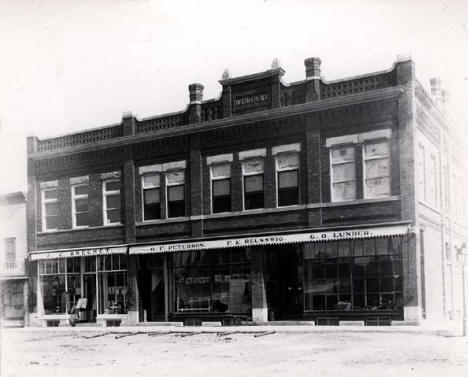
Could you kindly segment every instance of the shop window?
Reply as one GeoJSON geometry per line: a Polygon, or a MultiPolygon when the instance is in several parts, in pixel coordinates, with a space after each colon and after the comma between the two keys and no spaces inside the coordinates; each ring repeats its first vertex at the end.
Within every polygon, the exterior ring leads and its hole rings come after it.
{"type": "Polygon", "coordinates": [[[64,314],[67,310],[66,305],[67,301],[65,262],[64,260],[47,260],[39,262],[39,283],[43,298],[44,314],[64,314]]]}
{"type": "Polygon", "coordinates": [[[57,188],[49,188],[47,189],[42,189],[41,194],[42,198],[42,227],[44,231],[56,230],[59,228],[58,217],[58,192],[57,188]]]}
{"type": "Polygon", "coordinates": [[[103,182],[103,202],[104,216],[104,225],[121,224],[121,196],[120,189],[121,187],[120,180],[109,180],[103,182]]]}
{"type": "Polygon", "coordinates": [[[264,208],[264,160],[261,158],[254,158],[243,161],[244,207],[247,211],[249,209],[264,208]]]}
{"type": "Polygon", "coordinates": [[[185,170],[180,170],[178,171],[171,171],[166,173],[167,199],[167,212],[168,218],[182,217],[185,216],[185,170]]]}
{"type": "Polygon", "coordinates": [[[177,253],[178,255],[174,260],[174,275],[176,290],[176,311],[181,313],[188,312],[238,313],[249,313],[251,309],[250,274],[250,254],[245,250],[211,250],[210,251],[177,253]],[[194,258],[187,258],[194,254],[199,254],[194,258]]]}
{"type": "Polygon", "coordinates": [[[279,154],[276,158],[277,180],[277,194],[278,206],[287,206],[299,204],[299,157],[298,153],[288,153],[284,154],[279,154]]]}
{"type": "Polygon", "coordinates": [[[339,252],[338,258],[323,252],[329,249],[324,246],[333,242],[314,243],[308,244],[304,253],[305,301],[305,311],[324,311],[381,310],[394,311],[402,309],[402,246],[403,238],[399,237],[364,240],[367,246],[363,244],[363,240],[343,241],[338,241],[336,247],[339,252]]]}
{"type": "Polygon", "coordinates": [[[216,164],[211,166],[212,197],[212,213],[231,212],[231,164],[227,163],[228,164],[216,164]]]}
{"type": "Polygon", "coordinates": [[[363,145],[364,171],[364,198],[376,198],[385,197],[390,195],[390,170],[389,147],[389,141],[380,141],[363,145]]]}
{"type": "Polygon", "coordinates": [[[88,208],[88,185],[87,184],[83,185],[75,185],[71,187],[72,207],[72,222],[73,228],[85,227],[89,225],[88,208]]]}
{"type": "Polygon", "coordinates": [[[4,239],[5,251],[5,265],[6,269],[12,269],[16,268],[16,238],[12,237],[10,238],[6,238],[4,239]]]}
{"type": "Polygon", "coordinates": [[[352,200],[356,198],[356,179],[355,172],[356,168],[355,163],[355,148],[352,146],[342,146],[342,147],[331,148],[331,168],[332,172],[331,176],[332,182],[332,201],[339,201],[352,200]]]}
{"type": "Polygon", "coordinates": [[[150,174],[142,176],[142,184],[143,206],[143,221],[161,219],[161,207],[160,174],[156,173],[157,174],[150,174]]]}

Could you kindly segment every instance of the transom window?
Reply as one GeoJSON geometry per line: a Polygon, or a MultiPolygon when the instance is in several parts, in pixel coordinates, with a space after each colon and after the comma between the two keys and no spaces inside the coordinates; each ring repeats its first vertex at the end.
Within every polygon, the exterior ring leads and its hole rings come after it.
{"type": "Polygon", "coordinates": [[[76,185],[72,186],[71,190],[72,202],[72,224],[74,228],[85,227],[89,225],[88,208],[88,184],[76,185]]]}
{"type": "Polygon", "coordinates": [[[120,180],[109,180],[103,182],[103,199],[104,225],[119,224],[121,223],[121,201],[120,186],[121,188],[120,180]]]}
{"type": "Polygon", "coordinates": [[[298,153],[289,153],[285,154],[281,154],[276,157],[277,180],[278,200],[278,206],[286,206],[299,204],[299,159],[298,153]]]}
{"type": "Polygon", "coordinates": [[[160,219],[161,217],[160,177],[160,173],[154,173],[142,176],[143,207],[143,217],[144,221],[151,220],[160,219]]]}
{"type": "Polygon", "coordinates": [[[263,158],[254,158],[243,161],[244,199],[244,209],[248,210],[249,209],[264,208],[264,162],[263,158]]]}
{"type": "Polygon", "coordinates": [[[231,164],[227,163],[223,164],[211,165],[212,192],[212,213],[227,212],[231,212],[231,164]]]}

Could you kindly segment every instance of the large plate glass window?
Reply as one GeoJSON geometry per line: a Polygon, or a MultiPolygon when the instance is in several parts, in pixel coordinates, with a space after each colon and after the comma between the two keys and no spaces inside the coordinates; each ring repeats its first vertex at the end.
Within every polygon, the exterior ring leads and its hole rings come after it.
{"type": "Polygon", "coordinates": [[[299,204],[299,157],[298,153],[287,153],[276,156],[277,179],[278,201],[278,206],[287,206],[299,204]]]}
{"type": "Polygon", "coordinates": [[[211,166],[212,192],[212,213],[227,212],[231,211],[231,163],[224,163],[222,164],[216,164],[211,166]]]}
{"type": "Polygon", "coordinates": [[[264,162],[263,158],[253,158],[243,161],[243,165],[244,203],[244,209],[248,210],[249,209],[264,208],[264,162]]]}
{"type": "Polygon", "coordinates": [[[43,301],[44,314],[63,314],[67,312],[66,304],[67,300],[65,261],[64,259],[58,260],[57,258],[52,260],[48,260],[40,261],[38,265],[39,283],[42,295],[43,301]]]}
{"type": "Polygon", "coordinates": [[[376,198],[390,196],[390,170],[389,147],[389,141],[379,141],[377,142],[363,144],[364,172],[365,183],[364,186],[364,194],[365,198],[376,198]]]}
{"type": "Polygon", "coordinates": [[[109,180],[103,182],[103,197],[104,221],[104,225],[119,224],[121,223],[121,198],[120,189],[121,187],[120,180],[109,180]]]}
{"type": "Polygon", "coordinates": [[[168,218],[181,217],[185,216],[185,170],[178,170],[176,171],[170,171],[166,172],[167,198],[167,212],[168,218]]]}
{"type": "Polygon", "coordinates": [[[356,199],[356,176],[355,172],[356,168],[355,161],[355,147],[351,146],[341,146],[339,147],[335,147],[331,149],[331,168],[332,172],[331,176],[332,184],[332,201],[343,201],[356,199]]]}
{"type": "Polygon", "coordinates": [[[55,186],[55,188],[48,188],[42,190],[42,212],[43,210],[42,218],[42,222],[43,230],[47,231],[50,230],[57,230],[59,226],[58,219],[58,190],[55,186]]]}
{"type": "Polygon", "coordinates": [[[74,228],[85,227],[89,225],[88,208],[88,184],[80,185],[75,185],[71,187],[72,205],[72,224],[74,228]]]}
{"type": "Polygon", "coordinates": [[[161,217],[160,177],[160,173],[153,173],[142,176],[143,205],[143,217],[144,221],[151,220],[160,219],[161,217]]]}

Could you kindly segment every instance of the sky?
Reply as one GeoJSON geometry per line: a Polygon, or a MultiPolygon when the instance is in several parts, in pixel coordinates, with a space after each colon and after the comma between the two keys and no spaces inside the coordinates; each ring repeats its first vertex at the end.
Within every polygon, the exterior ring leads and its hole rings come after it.
{"type": "Polygon", "coordinates": [[[398,55],[411,55],[416,65],[416,77],[428,89],[430,77],[439,77],[450,94],[449,112],[458,124],[468,128],[468,0],[327,0],[223,0],[179,0],[67,0],[0,0],[0,192],[26,190],[26,136],[44,138],[121,122],[123,112],[131,111],[139,118],[183,110],[188,102],[188,85],[198,81],[205,86],[204,99],[219,97],[221,89],[219,81],[223,72],[227,67],[233,77],[268,70],[274,58],[278,58],[286,72],[283,80],[290,82],[305,79],[304,58],[316,56],[322,59],[322,74],[325,81],[389,69],[398,55]]]}

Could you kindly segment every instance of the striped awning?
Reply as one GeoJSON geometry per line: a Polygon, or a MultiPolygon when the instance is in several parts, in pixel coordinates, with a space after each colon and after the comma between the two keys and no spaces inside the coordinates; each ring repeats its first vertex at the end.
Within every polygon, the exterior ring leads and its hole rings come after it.
{"type": "Polygon", "coordinates": [[[297,243],[310,242],[319,242],[341,240],[376,238],[391,236],[399,236],[406,235],[409,230],[408,225],[397,225],[393,226],[385,226],[343,230],[337,230],[321,232],[308,232],[258,236],[211,240],[204,240],[188,242],[166,243],[135,246],[130,246],[129,250],[129,254],[139,255],[144,254],[169,253],[183,251],[218,249],[237,247],[268,245],[297,243]]]}
{"type": "Polygon", "coordinates": [[[65,249],[54,250],[36,251],[30,253],[29,257],[31,261],[65,258],[78,257],[94,256],[101,255],[124,254],[127,252],[128,246],[110,246],[108,247],[93,247],[87,248],[65,249]]]}

